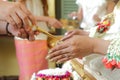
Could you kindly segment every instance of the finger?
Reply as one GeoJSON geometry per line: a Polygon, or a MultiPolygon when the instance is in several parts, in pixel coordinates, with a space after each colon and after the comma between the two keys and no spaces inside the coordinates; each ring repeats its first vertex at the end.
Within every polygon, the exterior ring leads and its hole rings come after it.
{"type": "Polygon", "coordinates": [[[28,35],[27,39],[29,39],[31,41],[35,40],[34,36],[34,32],[33,34],[31,27],[29,25],[29,20],[27,16],[28,15],[25,15],[23,11],[19,10],[16,12],[20,12],[18,14],[20,15],[23,21],[24,26],[25,30],[28,35]],[[22,14],[23,14],[23,15],[22,16],[22,14]]]}
{"type": "Polygon", "coordinates": [[[66,54],[62,54],[57,56],[50,59],[50,61],[55,61],[56,62],[63,59],[63,58],[67,58],[70,59],[75,58],[69,53],[64,53],[66,54]]]}
{"type": "Polygon", "coordinates": [[[13,19],[10,15],[6,17],[7,22],[11,24],[16,30],[17,28],[16,24],[13,19]]]}
{"type": "Polygon", "coordinates": [[[61,40],[62,41],[64,41],[70,38],[71,37],[73,36],[71,35],[66,35],[68,36],[64,36],[61,40]]]}
{"type": "Polygon", "coordinates": [[[22,21],[26,31],[30,30],[29,29],[29,20],[27,15],[19,8],[18,8],[16,12],[19,17],[20,17],[22,21]]]}
{"type": "Polygon", "coordinates": [[[29,31],[28,35],[29,33],[29,38],[27,38],[31,41],[35,40],[34,33],[32,30],[30,31],[29,31]]]}
{"type": "Polygon", "coordinates": [[[74,32],[72,31],[65,34],[67,35],[65,36],[60,40],[64,41],[70,38],[74,35],[74,32]]]}
{"type": "Polygon", "coordinates": [[[14,31],[16,32],[12,32],[11,31],[12,35],[17,36],[20,34],[19,31],[14,31]]]}
{"type": "Polygon", "coordinates": [[[68,35],[74,31],[69,31],[64,34],[67,35],[68,35]]]}
{"type": "Polygon", "coordinates": [[[17,36],[20,34],[19,30],[15,28],[10,24],[8,26],[8,30],[12,35],[17,36]]]}
{"type": "Polygon", "coordinates": [[[64,48],[60,50],[58,50],[52,53],[48,54],[47,59],[51,59],[61,55],[66,55],[64,54],[70,53],[70,49],[71,48],[68,47],[64,48]]]}
{"type": "Polygon", "coordinates": [[[62,23],[61,23],[58,21],[57,20],[54,26],[56,28],[61,28],[62,27],[62,23]]]}
{"type": "Polygon", "coordinates": [[[27,38],[28,35],[27,34],[25,30],[23,29],[25,28],[21,28],[20,31],[21,35],[18,37],[25,38],[23,39],[27,38]]]}
{"type": "Polygon", "coordinates": [[[63,63],[71,59],[69,58],[65,58],[67,57],[63,58],[57,61],[56,63],[58,64],[63,63]]]}
{"type": "Polygon", "coordinates": [[[56,22],[55,24],[54,22],[53,27],[58,28],[59,28],[59,26],[56,22]]]}
{"type": "Polygon", "coordinates": [[[63,50],[61,50],[48,54],[47,59],[51,59],[64,54],[62,51],[63,50]]]}
{"type": "Polygon", "coordinates": [[[49,53],[50,54],[54,52],[59,51],[68,47],[69,45],[68,44],[63,42],[63,43],[58,45],[50,50],[49,53]]]}
{"type": "Polygon", "coordinates": [[[16,13],[12,13],[11,16],[12,17],[14,21],[16,26],[19,28],[21,28],[22,24],[22,21],[21,20],[16,13]]]}
{"type": "Polygon", "coordinates": [[[54,57],[48,60],[56,62],[59,60],[63,58],[65,58],[65,56],[64,55],[61,55],[54,57]]]}
{"type": "Polygon", "coordinates": [[[36,25],[36,19],[35,18],[29,10],[23,5],[20,6],[22,7],[20,7],[26,15],[28,15],[29,20],[32,22],[32,25],[36,25]]]}

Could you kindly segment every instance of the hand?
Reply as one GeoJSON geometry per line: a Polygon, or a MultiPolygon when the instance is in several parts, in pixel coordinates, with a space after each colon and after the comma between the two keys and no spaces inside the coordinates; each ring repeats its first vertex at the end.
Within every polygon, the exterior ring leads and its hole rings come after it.
{"type": "Polygon", "coordinates": [[[30,36],[34,34],[33,33],[30,27],[30,21],[34,26],[35,22],[35,19],[33,15],[32,17],[32,13],[31,15],[30,11],[28,11],[24,5],[19,2],[8,2],[0,1],[0,13],[3,13],[0,15],[0,19],[5,20],[10,24],[16,29],[18,28],[19,30],[22,26],[23,27],[25,31],[26,31],[29,36],[30,34],[29,39],[31,38],[32,40],[33,36],[30,36]]]}
{"type": "Polygon", "coordinates": [[[65,33],[65,35],[61,40],[63,41],[70,38],[75,35],[81,35],[79,36],[83,35],[88,36],[89,33],[85,31],[78,29],[80,30],[77,29],[75,30],[69,31],[65,33]]]}
{"type": "Polygon", "coordinates": [[[54,18],[49,18],[48,20],[48,24],[49,24],[54,27],[57,28],[61,28],[62,27],[62,23],[56,19],[54,18]]]}
{"type": "Polygon", "coordinates": [[[1,16],[0,14],[0,19],[5,20],[11,24],[12,26],[20,28],[22,25],[22,21],[24,25],[27,25],[25,27],[29,26],[29,21],[31,21],[33,25],[34,23],[35,25],[35,19],[30,12],[31,11],[28,11],[24,5],[19,2],[7,2],[1,1],[0,4],[0,10],[1,16]]]}
{"type": "Polygon", "coordinates": [[[33,36],[28,39],[30,40],[34,40],[34,34],[28,36],[28,34],[26,32],[24,28],[20,28],[20,29],[13,27],[10,23],[8,26],[8,31],[14,36],[20,37],[24,39],[29,37],[29,36],[33,36]]]}
{"type": "Polygon", "coordinates": [[[92,40],[92,38],[85,36],[80,36],[76,35],[71,38],[63,42],[62,44],[58,45],[52,49],[50,51],[47,57],[47,59],[50,59],[50,61],[56,61],[58,63],[62,63],[66,61],[74,58],[81,57],[85,56],[93,52],[93,44],[94,40],[92,40]]]}

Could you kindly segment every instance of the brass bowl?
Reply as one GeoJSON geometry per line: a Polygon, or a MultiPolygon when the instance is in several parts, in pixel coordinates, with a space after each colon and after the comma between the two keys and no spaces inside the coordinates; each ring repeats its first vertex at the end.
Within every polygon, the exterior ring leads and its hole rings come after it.
{"type": "Polygon", "coordinates": [[[36,28],[35,26],[36,30],[37,30],[47,35],[48,37],[48,45],[50,49],[54,47],[56,45],[58,44],[56,43],[59,43],[61,38],[63,37],[61,36],[57,36],[53,35],[42,29],[37,26],[36,28]]]}
{"type": "Polygon", "coordinates": [[[61,40],[62,36],[55,36],[55,38],[48,37],[48,46],[50,49],[57,45],[61,43],[60,38],[61,40]]]}

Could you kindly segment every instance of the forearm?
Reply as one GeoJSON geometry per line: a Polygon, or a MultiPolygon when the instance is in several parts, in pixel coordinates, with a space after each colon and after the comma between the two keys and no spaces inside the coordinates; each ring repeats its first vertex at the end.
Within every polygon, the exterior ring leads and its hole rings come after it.
{"type": "Polygon", "coordinates": [[[1,21],[0,22],[0,34],[7,34],[6,30],[6,26],[7,22],[1,21]]]}
{"type": "Polygon", "coordinates": [[[97,38],[94,38],[94,40],[92,40],[93,44],[93,52],[95,53],[102,54],[106,54],[108,49],[109,44],[110,46],[110,41],[97,38]]]}
{"type": "Polygon", "coordinates": [[[77,18],[80,22],[82,20],[83,16],[82,8],[79,8],[77,14],[77,18]]]}

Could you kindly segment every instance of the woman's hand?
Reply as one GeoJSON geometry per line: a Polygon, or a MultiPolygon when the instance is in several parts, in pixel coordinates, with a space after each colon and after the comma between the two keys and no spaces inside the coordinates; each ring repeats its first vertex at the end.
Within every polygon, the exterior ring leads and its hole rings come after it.
{"type": "Polygon", "coordinates": [[[63,41],[70,38],[75,35],[79,35],[82,36],[80,35],[88,36],[90,34],[88,32],[78,29],[74,30],[72,30],[65,33],[65,35],[61,40],[63,41]]]}
{"type": "Polygon", "coordinates": [[[93,42],[94,42],[90,37],[84,36],[80,36],[76,35],[72,37],[71,38],[66,40],[61,44],[58,45],[52,49],[50,51],[47,57],[49,59],[52,61],[56,61],[57,63],[61,63],[74,58],[81,57],[85,56],[93,52],[93,42]]]}

